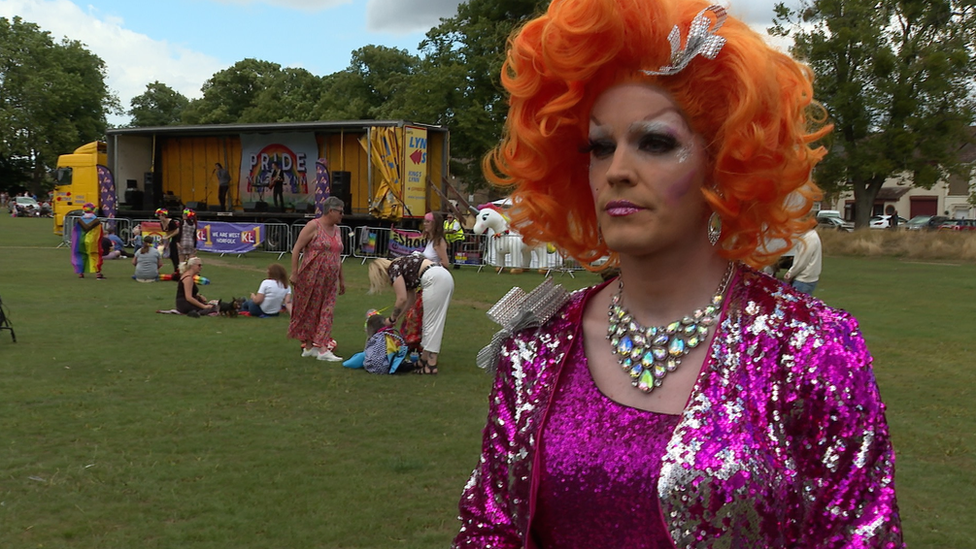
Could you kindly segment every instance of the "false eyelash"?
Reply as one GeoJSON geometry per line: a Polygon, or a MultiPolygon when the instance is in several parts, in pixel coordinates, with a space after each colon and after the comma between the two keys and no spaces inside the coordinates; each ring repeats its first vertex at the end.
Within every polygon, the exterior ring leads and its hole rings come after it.
{"type": "Polygon", "coordinates": [[[593,140],[591,139],[584,145],[580,147],[579,151],[583,154],[591,155],[592,154],[600,149],[614,148],[615,144],[606,142],[605,140],[593,140]]]}

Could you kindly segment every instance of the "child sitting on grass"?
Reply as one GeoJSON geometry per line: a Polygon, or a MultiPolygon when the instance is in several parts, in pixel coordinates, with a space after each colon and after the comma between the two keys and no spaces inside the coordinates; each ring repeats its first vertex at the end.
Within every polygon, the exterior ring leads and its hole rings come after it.
{"type": "Polygon", "coordinates": [[[356,354],[344,362],[343,366],[350,368],[364,368],[367,372],[375,374],[390,374],[412,370],[412,364],[404,361],[409,351],[401,334],[396,328],[388,323],[388,319],[378,311],[370,309],[367,313],[365,327],[367,339],[364,351],[356,354]]]}

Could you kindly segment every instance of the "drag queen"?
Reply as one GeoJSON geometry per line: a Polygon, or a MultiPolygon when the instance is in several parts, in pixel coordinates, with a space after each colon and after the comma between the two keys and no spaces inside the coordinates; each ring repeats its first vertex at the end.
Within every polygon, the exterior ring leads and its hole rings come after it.
{"type": "Polygon", "coordinates": [[[904,546],[894,488],[894,455],[870,356],[854,318],[755,270],[789,247],[811,224],[808,213],[819,192],[809,177],[825,151],[814,143],[828,133],[821,107],[813,101],[810,70],[767,46],[761,37],[719,7],[695,0],[554,0],[545,14],[523,26],[513,38],[501,80],[511,96],[506,136],[485,163],[491,181],[513,187],[513,225],[525,238],[552,243],[586,264],[606,256],[621,276],[569,296],[549,282],[527,296],[511,293],[489,313],[503,320],[504,329],[479,356],[479,364],[496,371],[480,460],[462,495],[456,547],[531,548],[896,548],[904,546]]]}

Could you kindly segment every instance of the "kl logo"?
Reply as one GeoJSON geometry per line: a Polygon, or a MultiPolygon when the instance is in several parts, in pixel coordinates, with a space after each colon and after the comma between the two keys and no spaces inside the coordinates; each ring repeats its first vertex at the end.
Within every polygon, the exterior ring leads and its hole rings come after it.
{"type": "Polygon", "coordinates": [[[250,231],[245,231],[241,233],[241,242],[247,244],[256,245],[257,241],[257,230],[252,230],[250,231]]]}

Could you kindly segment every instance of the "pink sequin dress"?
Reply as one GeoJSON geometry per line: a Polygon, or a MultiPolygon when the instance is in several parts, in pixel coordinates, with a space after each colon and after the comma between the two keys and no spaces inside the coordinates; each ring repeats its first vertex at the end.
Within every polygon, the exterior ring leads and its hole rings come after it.
{"type": "MultiPolygon", "coordinates": [[[[632,547],[605,525],[583,515],[584,505],[593,516],[606,517],[648,494],[647,486],[654,486],[664,527],[674,547],[684,549],[748,548],[753,549],[900,549],[904,547],[894,484],[894,454],[870,356],[854,318],[745,266],[734,277],[703,369],[660,457],[651,440],[641,481],[623,468],[603,474],[595,462],[584,475],[579,463],[555,462],[547,454],[553,413],[559,414],[557,392],[572,378],[573,352],[587,301],[600,287],[579,291],[544,326],[518,331],[504,342],[489,400],[489,419],[484,431],[481,457],[459,503],[461,529],[453,544],[457,548],[504,549],[537,548],[544,541],[539,522],[566,526],[546,508],[545,493],[576,499],[555,505],[577,506],[575,532],[594,547],[632,547]],[[622,502],[611,493],[595,499],[604,490],[620,491],[622,502]],[[548,489],[542,483],[547,475],[558,484],[548,489]]],[[[575,437],[566,436],[554,443],[561,454],[594,454],[592,430],[575,437]]],[[[653,510],[641,503],[641,526],[620,519],[621,528],[653,528],[653,510]]],[[[597,412],[587,411],[578,424],[598,420],[597,412]]],[[[624,445],[606,452],[603,457],[625,453],[624,445]]],[[[638,421],[634,418],[614,417],[613,422],[638,421]]],[[[620,433],[623,425],[601,427],[620,433]]],[[[652,420],[646,428],[658,431],[652,420]]]]}
{"type": "Polygon", "coordinates": [[[331,336],[333,321],[333,313],[337,297],[343,247],[340,230],[336,225],[333,235],[320,226],[315,235],[306,247],[293,285],[293,308],[287,337],[304,341],[311,340],[315,346],[331,351],[336,345],[331,336]]]}
{"type": "Polygon", "coordinates": [[[584,351],[578,337],[565,367],[563,382],[555,393],[540,446],[542,464],[532,536],[540,548],[580,549],[603,547],[635,549],[673,549],[661,512],[656,490],[662,457],[680,416],[663,414],[636,409],[612,401],[599,391],[588,369],[584,351]]]}

